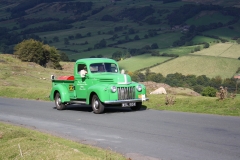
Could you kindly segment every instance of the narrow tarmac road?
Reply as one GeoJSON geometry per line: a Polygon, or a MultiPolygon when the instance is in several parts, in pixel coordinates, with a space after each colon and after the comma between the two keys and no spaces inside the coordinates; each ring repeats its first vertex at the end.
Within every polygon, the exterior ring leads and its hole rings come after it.
{"type": "Polygon", "coordinates": [[[61,111],[55,110],[53,102],[49,102],[4,98],[0,98],[0,121],[7,122],[34,128],[38,130],[54,134],[69,139],[75,140],[82,143],[89,144],[112,150],[123,154],[133,160],[222,160],[235,160],[240,159],[240,117],[234,117],[199,114],[184,113],[164,111],[144,110],[134,112],[127,108],[107,108],[104,114],[94,114],[90,106],[85,106],[73,105],[67,108],[67,110],[61,111]]]}

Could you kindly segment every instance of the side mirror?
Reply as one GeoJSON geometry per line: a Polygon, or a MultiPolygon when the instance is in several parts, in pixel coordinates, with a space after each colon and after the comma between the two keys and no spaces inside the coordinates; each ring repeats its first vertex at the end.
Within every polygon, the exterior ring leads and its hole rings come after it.
{"type": "Polygon", "coordinates": [[[54,80],[55,78],[55,76],[53,75],[51,75],[51,80],[54,80]]]}
{"type": "Polygon", "coordinates": [[[125,74],[125,70],[122,69],[121,72],[121,74],[125,74]]]}

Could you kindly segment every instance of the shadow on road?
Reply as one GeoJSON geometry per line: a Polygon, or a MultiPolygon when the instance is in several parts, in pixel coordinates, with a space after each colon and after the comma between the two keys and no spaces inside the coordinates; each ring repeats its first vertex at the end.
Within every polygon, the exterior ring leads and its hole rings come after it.
{"type": "MultiPolygon", "coordinates": [[[[131,110],[131,108],[127,107],[126,108],[113,106],[109,106],[105,107],[103,115],[105,112],[105,114],[108,113],[106,114],[113,113],[120,113],[135,112],[143,111],[147,109],[147,107],[146,106],[142,106],[140,110],[136,111],[131,110]]],[[[65,110],[74,111],[89,112],[93,112],[92,107],[89,105],[84,105],[74,104],[70,104],[72,105],[67,105],[65,110]]],[[[52,107],[55,109],[56,109],[56,107],[52,107]]]]}

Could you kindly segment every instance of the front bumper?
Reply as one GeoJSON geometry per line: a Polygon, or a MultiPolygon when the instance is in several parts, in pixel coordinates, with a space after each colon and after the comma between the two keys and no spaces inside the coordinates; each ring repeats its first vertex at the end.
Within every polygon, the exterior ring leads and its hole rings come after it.
{"type": "Polygon", "coordinates": [[[126,103],[139,102],[148,101],[149,99],[150,98],[145,98],[145,100],[139,99],[131,99],[123,100],[109,101],[105,101],[102,103],[109,104],[119,104],[126,103]]]}

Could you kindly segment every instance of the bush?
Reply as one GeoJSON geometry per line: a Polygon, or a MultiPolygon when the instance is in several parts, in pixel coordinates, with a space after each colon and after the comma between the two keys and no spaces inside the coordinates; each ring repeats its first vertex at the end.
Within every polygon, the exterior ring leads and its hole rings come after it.
{"type": "Polygon", "coordinates": [[[237,41],[238,44],[240,44],[240,38],[238,38],[237,41]]]}
{"type": "Polygon", "coordinates": [[[205,87],[202,92],[201,91],[202,96],[215,97],[216,95],[217,90],[215,88],[211,87],[207,86],[209,87],[205,87]]]}

